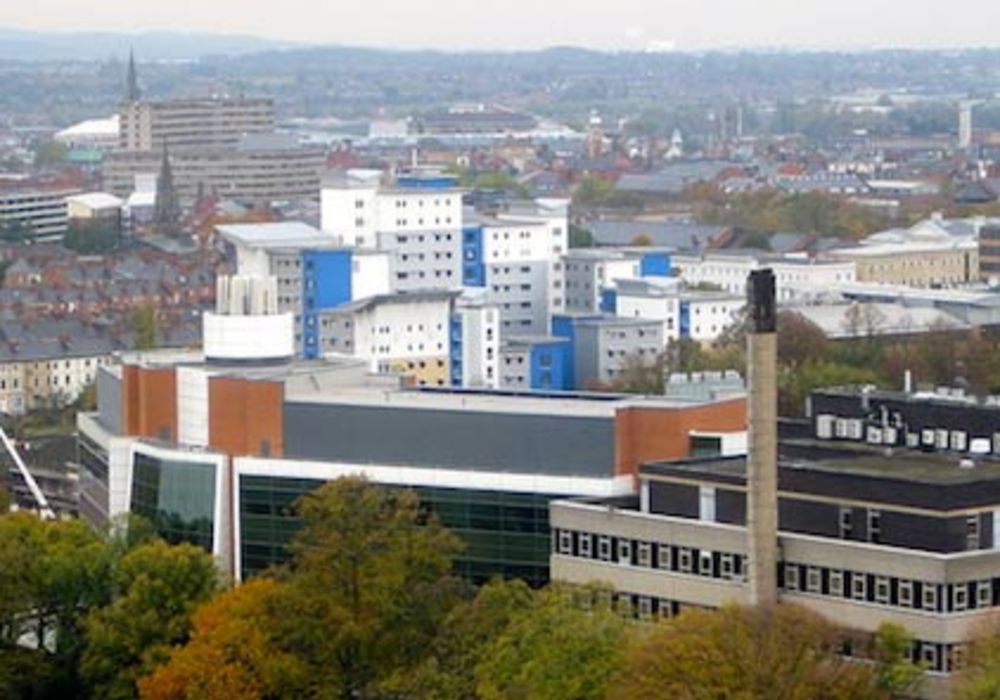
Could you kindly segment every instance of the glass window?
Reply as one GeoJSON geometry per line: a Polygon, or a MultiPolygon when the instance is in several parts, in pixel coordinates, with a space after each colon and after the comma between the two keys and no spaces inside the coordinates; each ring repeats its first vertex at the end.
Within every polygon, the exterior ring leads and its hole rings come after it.
{"type": "Polygon", "coordinates": [[[851,583],[851,597],[856,600],[867,600],[867,577],[864,573],[853,572],[850,577],[851,583]]]}
{"type": "Polygon", "coordinates": [[[657,567],[664,570],[672,570],[672,562],[671,549],[670,545],[660,543],[657,548],[657,567]]]}
{"type": "Polygon", "coordinates": [[[937,584],[925,583],[922,586],[922,609],[929,611],[938,611],[938,588],[937,584]]]}
{"type": "Polygon", "coordinates": [[[992,581],[988,580],[980,581],[976,584],[976,602],[977,608],[991,607],[993,603],[992,586],[992,581]]]}
{"type": "Polygon", "coordinates": [[[159,535],[168,542],[175,543],[185,542],[202,546],[211,552],[213,545],[213,534],[215,507],[215,464],[164,459],[137,452],[134,457],[131,502],[131,511],[145,517],[152,522],[159,535]]]}
{"type": "Polygon", "coordinates": [[[905,607],[913,607],[913,582],[909,580],[899,580],[897,588],[898,605],[905,607]]]}

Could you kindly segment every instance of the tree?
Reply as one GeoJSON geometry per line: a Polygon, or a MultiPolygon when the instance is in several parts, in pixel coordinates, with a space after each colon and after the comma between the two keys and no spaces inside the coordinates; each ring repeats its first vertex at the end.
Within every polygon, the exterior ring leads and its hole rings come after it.
{"type": "Polygon", "coordinates": [[[608,696],[612,700],[640,700],[675,697],[687,700],[712,700],[716,698],[739,700],[872,700],[887,697],[877,686],[876,671],[871,667],[844,660],[838,654],[841,636],[837,629],[814,613],[794,606],[780,605],[769,608],[729,605],[717,611],[690,610],[638,637],[628,652],[624,667],[608,696]]]}
{"type": "MultiPolygon", "coordinates": [[[[488,649],[476,671],[478,695],[483,700],[506,700],[510,698],[530,698],[534,700],[596,700],[606,696],[610,683],[621,664],[631,628],[629,623],[610,607],[609,597],[594,589],[553,585],[537,594],[532,604],[522,609],[488,649]]],[[[655,694],[646,697],[663,697],[655,694]]]]}
{"type": "Polygon", "coordinates": [[[106,603],[109,595],[108,579],[111,563],[110,551],[99,535],[82,521],[42,520],[25,512],[0,515],[0,697],[49,697],[74,698],[80,695],[81,684],[76,674],[83,643],[85,614],[89,610],[106,603]]]}
{"type": "Polygon", "coordinates": [[[460,603],[448,614],[432,647],[431,654],[414,669],[408,669],[381,684],[381,689],[393,698],[399,696],[424,700],[463,700],[476,697],[476,669],[487,660],[491,647],[514,618],[533,606],[534,594],[524,581],[516,580],[494,580],[483,586],[472,600],[460,603]]]}
{"type": "Polygon", "coordinates": [[[149,350],[157,347],[158,326],[155,306],[148,303],[138,307],[133,314],[132,320],[133,342],[133,350],[149,350]]]}
{"type": "Polygon", "coordinates": [[[421,507],[413,491],[374,486],[359,478],[344,478],[327,484],[300,500],[297,507],[304,523],[291,544],[293,556],[288,578],[289,593],[281,639],[297,649],[310,668],[311,682],[328,697],[352,698],[367,697],[378,682],[418,663],[426,654],[445,616],[458,600],[460,583],[451,574],[453,556],[460,550],[460,542],[421,507]]]}
{"type": "Polygon", "coordinates": [[[255,700],[303,697],[308,671],[304,663],[288,650],[282,648],[275,634],[287,594],[287,585],[266,577],[258,577],[206,603],[194,613],[190,642],[170,652],[169,661],[138,681],[141,700],[228,700],[232,698],[255,700]]]}
{"type": "Polygon", "coordinates": [[[881,624],[875,636],[875,654],[877,674],[876,684],[878,688],[891,693],[893,697],[902,696],[910,697],[915,694],[923,680],[924,667],[910,660],[909,655],[913,642],[913,637],[902,627],[890,621],[881,624]]]}
{"type": "Polygon", "coordinates": [[[212,557],[201,548],[186,544],[173,545],[157,540],[139,546],[125,554],[115,571],[112,580],[115,596],[110,604],[91,613],[86,620],[87,645],[81,663],[81,671],[96,697],[109,700],[126,700],[136,697],[136,681],[168,658],[170,647],[185,642],[188,638],[192,613],[202,603],[212,597],[218,588],[217,572],[212,557]]]}
{"type": "Polygon", "coordinates": [[[625,357],[621,367],[617,373],[611,385],[612,391],[651,395],[663,395],[667,368],[667,357],[664,352],[649,360],[645,357],[633,353],[625,357]]]}
{"type": "Polygon", "coordinates": [[[796,368],[810,361],[814,361],[826,355],[828,343],[827,336],[820,327],[799,313],[792,311],[782,311],[777,314],[778,352],[779,362],[789,367],[796,368]]]}
{"type": "Polygon", "coordinates": [[[811,361],[797,367],[779,367],[779,392],[778,399],[780,416],[803,416],[806,397],[816,388],[827,387],[878,384],[878,377],[875,369],[844,364],[823,359],[811,361]]]}
{"type": "Polygon", "coordinates": [[[653,241],[649,234],[644,233],[640,233],[635,236],[632,240],[630,245],[640,247],[647,247],[652,245],[653,241]]]}
{"type": "Polygon", "coordinates": [[[591,231],[583,227],[576,224],[569,224],[569,246],[572,248],[585,248],[594,246],[594,238],[591,231]]]}
{"type": "Polygon", "coordinates": [[[958,673],[953,684],[951,696],[953,700],[992,700],[1000,696],[1000,629],[995,626],[996,620],[989,626],[984,626],[978,633],[969,646],[965,667],[958,673]]]}

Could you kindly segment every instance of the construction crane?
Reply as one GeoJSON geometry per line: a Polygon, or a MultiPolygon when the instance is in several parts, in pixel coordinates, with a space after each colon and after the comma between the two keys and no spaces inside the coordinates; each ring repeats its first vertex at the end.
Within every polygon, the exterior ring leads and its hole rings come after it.
{"type": "Polygon", "coordinates": [[[56,517],[54,512],[50,506],[47,498],[40,488],[18,452],[13,442],[9,437],[4,429],[0,425],[0,440],[7,452],[11,457],[37,504],[40,516],[44,519],[52,519],[56,517]]]}

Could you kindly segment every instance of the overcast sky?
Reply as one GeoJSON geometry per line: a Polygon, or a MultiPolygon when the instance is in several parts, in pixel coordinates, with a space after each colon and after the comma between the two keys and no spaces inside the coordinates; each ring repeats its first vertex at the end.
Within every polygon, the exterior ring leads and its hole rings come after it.
{"type": "Polygon", "coordinates": [[[156,29],[236,33],[317,43],[405,48],[480,49],[513,49],[568,45],[607,49],[641,49],[653,44],[681,49],[762,47],[823,48],[1000,46],[1000,0],[774,0],[391,0],[0,0],[0,26],[33,29],[138,31],[156,29]]]}

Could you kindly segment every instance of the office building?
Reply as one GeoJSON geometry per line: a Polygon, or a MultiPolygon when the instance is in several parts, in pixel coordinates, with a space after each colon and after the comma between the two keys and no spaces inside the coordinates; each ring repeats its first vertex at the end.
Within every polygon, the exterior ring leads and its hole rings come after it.
{"type": "Polygon", "coordinates": [[[81,193],[79,188],[60,186],[49,186],[30,183],[16,183],[0,186],[0,227],[23,232],[30,238],[48,240],[60,238],[67,230],[67,209],[66,198],[81,193]]]}
{"type": "Polygon", "coordinates": [[[450,324],[450,358],[451,386],[470,388],[498,388],[500,384],[500,313],[496,308],[478,300],[462,297],[456,301],[450,324]]]}
{"type": "Polygon", "coordinates": [[[979,232],[978,245],[979,277],[992,285],[1000,284],[1000,223],[994,222],[983,227],[979,232]]]}
{"type": "MultiPolygon", "coordinates": [[[[296,138],[283,134],[245,135],[233,146],[210,146],[169,150],[168,156],[172,171],[175,192],[183,205],[192,206],[200,193],[213,194],[248,205],[258,205],[287,200],[317,199],[326,156],[323,148],[299,143],[296,138]]],[[[154,150],[120,150],[107,154],[102,167],[105,190],[121,197],[128,197],[133,191],[137,176],[154,175],[160,171],[163,152],[154,150]]]]}
{"type": "Polygon", "coordinates": [[[167,540],[196,542],[215,554],[222,568],[244,578],[287,558],[286,544],[299,523],[290,507],[296,499],[331,478],[359,474],[381,484],[414,488],[427,506],[467,544],[457,563],[458,572],[477,582],[495,575],[517,576],[537,585],[548,580],[548,503],[555,497],[624,495],[632,492],[635,468],[641,461],[688,456],[695,436],[741,433],[745,420],[744,400],[692,401],[615,395],[422,388],[370,373],[367,362],[350,358],[290,362],[294,349],[292,317],[277,310],[275,284],[231,280],[216,313],[207,317],[204,353],[126,353],[118,365],[101,369],[98,376],[98,412],[78,416],[83,496],[87,517],[99,523],[126,511],[148,516],[167,540]]]}
{"type": "Polygon", "coordinates": [[[639,495],[624,499],[574,499],[552,503],[552,579],[578,583],[599,581],[612,585],[620,602],[645,618],[671,616],[688,607],[718,607],[730,602],[764,604],[780,601],[808,607],[848,629],[844,649],[861,651],[884,621],[899,624],[913,636],[911,655],[929,669],[921,694],[929,698],[947,698],[947,674],[961,666],[967,643],[1000,603],[1000,519],[999,404],[995,401],[977,401],[952,392],[929,395],[875,392],[865,388],[818,391],[811,397],[811,420],[787,426],[778,442],[774,409],[775,383],[773,305],[751,309],[748,455],[646,461],[639,469],[639,495]]]}
{"type": "Polygon", "coordinates": [[[619,280],[615,289],[605,293],[602,309],[624,318],[633,318],[659,321],[662,325],[664,340],[690,339],[700,342],[711,342],[738,321],[740,313],[745,308],[745,300],[743,296],[723,291],[702,291],[686,288],[676,279],[662,280],[640,279],[636,280],[619,280]]]}
{"type": "Polygon", "coordinates": [[[124,101],[118,119],[119,130],[118,151],[151,151],[159,153],[166,147],[173,151],[191,148],[210,149],[234,147],[248,134],[269,134],[274,132],[274,103],[270,98],[215,97],[202,99],[184,99],[153,101],[124,101]]]}

